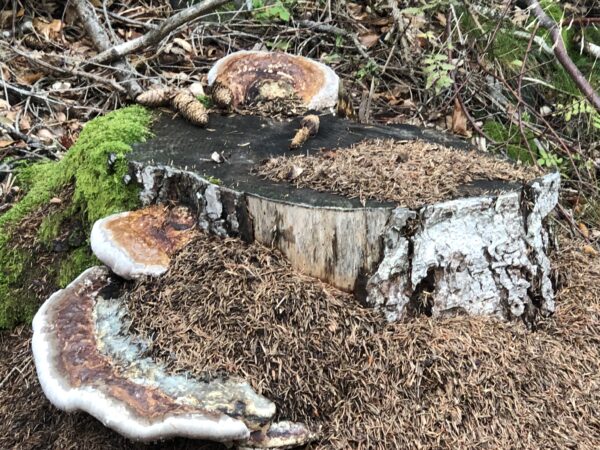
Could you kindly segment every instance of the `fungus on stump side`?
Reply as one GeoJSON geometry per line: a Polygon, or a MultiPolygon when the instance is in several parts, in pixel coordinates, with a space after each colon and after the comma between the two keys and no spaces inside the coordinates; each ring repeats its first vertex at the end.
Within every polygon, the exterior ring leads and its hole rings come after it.
{"type": "Polygon", "coordinates": [[[128,279],[132,279],[147,275],[160,275],[167,270],[170,256],[193,238],[195,220],[186,208],[182,207],[168,209],[163,206],[155,206],[141,210],[116,214],[97,221],[93,226],[90,238],[92,250],[97,257],[119,276],[128,279]]]}
{"type": "Polygon", "coordinates": [[[334,107],[338,101],[339,78],[332,69],[323,64],[308,58],[282,53],[258,51],[240,51],[231,54],[219,60],[211,69],[208,74],[208,84],[213,87],[213,93],[217,93],[215,100],[219,106],[227,106],[222,103],[231,97],[232,106],[237,107],[251,103],[258,96],[285,96],[292,91],[306,109],[321,110],[334,107]]]}

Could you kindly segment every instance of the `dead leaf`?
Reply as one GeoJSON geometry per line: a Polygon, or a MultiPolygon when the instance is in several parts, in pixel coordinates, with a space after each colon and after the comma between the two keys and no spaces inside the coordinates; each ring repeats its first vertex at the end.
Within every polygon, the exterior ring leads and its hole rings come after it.
{"type": "Polygon", "coordinates": [[[467,118],[462,108],[458,99],[456,99],[452,116],[452,131],[457,134],[464,135],[462,136],[467,136],[470,134],[467,129],[467,118]]]}
{"type": "Polygon", "coordinates": [[[440,12],[439,11],[436,15],[436,17],[439,23],[444,27],[446,26],[447,22],[447,20],[446,15],[440,12]]]}
{"type": "Polygon", "coordinates": [[[37,134],[38,138],[43,141],[46,142],[52,142],[52,141],[55,137],[55,135],[49,130],[45,128],[41,129],[37,132],[37,134]]]}
{"type": "Polygon", "coordinates": [[[4,148],[14,143],[14,141],[12,140],[0,140],[0,148],[4,148]]]}
{"type": "Polygon", "coordinates": [[[33,18],[33,25],[37,32],[43,35],[48,39],[57,39],[60,35],[61,31],[63,27],[63,23],[61,20],[55,19],[49,23],[38,18],[33,18]]]}
{"type": "Polygon", "coordinates": [[[598,255],[598,251],[591,245],[584,245],[582,251],[583,249],[583,253],[592,256],[596,256],[598,255]]]}
{"type": "Polygon", "coordinates": [[[57,197],[54,197],[50,199],[49,203],[52,204],[58,204],[62,203],[62,199],[61,199],[57,197]]]}
{"type": "Polygon", "coordinates": [[[182,48],[189,53],[191,53],[193,49],[192,48],[191,44],[185,40],[181,38],[176,38],[172,40],[174,41],[173,42],[178,45],[182,48]]]}
{"type": "Polygon", "coordinates": [[[17,77],[16,79],[18,83],[31,86],[45,75],[41,72],[25,72],[17,77]]]}
{"type": "Polygon", "coordinates": [[[10,108],[10,104],[5,100],[4,99],[0,99],[0,110],[8,109],[10,108]]]}
{"type": "Polygon", "coordinates": [[[358,37],[361,43],[361,44],[367,48],[371,48],[372,47],[377,43],[379,39],[379,35],[374,33],[367,33],[369,34],[364,34],[358,37]]]}
{"type": "Polygon", "coordinates": [[[31,121],[28,115],[25,115],[21,117],[19,121],[19,128],[23,131],[29,131],[27,130],[31,129],[31,121]]]}
{"type": "Polygon", "coordinates": [[[587,239],[589,239],[590,233],[588,228],[584,223],[580,223],[579,222],[578,227],[582,235],[587,239]]]}

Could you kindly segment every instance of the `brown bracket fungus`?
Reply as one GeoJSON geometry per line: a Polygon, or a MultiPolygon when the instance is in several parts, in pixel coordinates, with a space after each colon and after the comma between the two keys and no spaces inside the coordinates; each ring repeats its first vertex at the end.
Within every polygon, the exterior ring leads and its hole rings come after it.
{"type": "Polygon", "coordinates": [[[91,246],[94,254],[114,272],[123,278],[132,279],[145,275],[159,275],[166,272],[171,254],[180,248],[193,237],[195,220],[187,208],[181,207],[169,209],[159,205],[141,210],[116,214],[100,220],[95,223],[90,236],[91,246]]]}
{"type": "Polygon", "coordinates": [[[225,104],[231,102],[231,106],[238,107],[250,104],[260,98],[267,100],[285,99],[294,96],[298,98],[302,106],[307,109],[322,110],[335,107],[338,99],[339,79],[332,69],[323,64],[308,58],[282,53],[258,51],[238,51],[219,60],[208,73],[208,84],[213,87],[213,97],[218,106],[230,106],[225,104]]]}
{"type": "Polygon", "coordinates": [[[151,441],[173,437],[183,437],[233,443],[243,448],[289,448],[305,444],[315,439],[317,435],[303,424],[284,421],[271,423],[276,406],[263,396],[256,394],[248,383],[233,376],[198,381],[186,374],[171,375],[158,363],[144,356],[149,344],[139,337],[129,335],[126,306],[120,298],[111,298],[120,289],[119,283],[105,267],[93,267],[84,272],[68,286],[52,295],[42,306],[33,320],[32,350],[39,380],[46,397],[58,408],[69,412],[79,410],[86,411],[108,427],[133,440],[151,441]]]}
{"type": "Polygon", "coordinates": [[[120,301],[109,298],[117,283],[105,267],[93,267],[84,272],[66,288],[55,293],[44,303],[34,318],[32,346],[37,373],[45,395],[57,407],[66,411],[83,410],[126,437],[137,440],[155,440],[178,436],[227,442],[247,439],[252,431],[264,428],[275,414],[275,404],[256,394],[246,382],[232,378],[200,382],[181,375],[169,375],[157,364],[142,355],[143,344],[127,336],[120,301]]]}

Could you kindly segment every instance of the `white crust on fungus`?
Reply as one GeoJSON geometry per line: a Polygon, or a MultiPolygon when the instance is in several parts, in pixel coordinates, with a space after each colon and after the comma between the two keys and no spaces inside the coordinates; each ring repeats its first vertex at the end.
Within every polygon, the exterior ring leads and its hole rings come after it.
{"type": "Polygon", "coordinates": [[[122,277],[129,280],[138,278],[145,275],[156,276],[163,274],[167,270],[167,266],[159,264],[153,265],[141,264],[135,261],[124,248],[115,244],[113,234],[106,226],[111,222],[127,216],[129,212],[118,213],[96,221],[93,226],[90,237],[90,244],[93,252],[96,257],[110,268],[113,272],[122,277]]]}
{"type": "Polygon", "coordinates": [[[65,300],[64,295],[75,295],[85,286],[90,284],[90,280],[108,273],[103,267],[94,267],[85,271],[66,288],[55,293],[42,305],[33,320],[32,350],[39,381],[46,396],[57,408],[69,412],[79,410],[89,413],[108,427],[131,439],[140,440],[153,440],[176,436],[223,441],[243,439],[249,436],[249,430],[243,422],[224,415],[214,418],[195,413],[167,416],[162,420],[151,423],[135,415],[123,403],[88,385],[79,387],[70,386],[67,380],[62,376],[57,366],[60,357],[59,350],[55,348],[57,328],[54,324],[53,307],[65,300]]]}
{"type": "MultiPolygon", "coordinates": [[[[305,105],[308,109],[321,110],[334,107],[338,103],[339,77],[331,68],[324,64],[314,60],[300,56],[290,55],[294,58],[300,59],[309,62],[319,69],[324,77],[323,86],[312,96],[310,101],[305,105]]],[[[208,86],[212,86],[222,72],[222,68],[231,58],[243,55],[251,57],[254,56],[266,56],[274,52],[262,51],[242,50],[230,54],[218,60],[210,70],[207,76],[208,86]]]]}

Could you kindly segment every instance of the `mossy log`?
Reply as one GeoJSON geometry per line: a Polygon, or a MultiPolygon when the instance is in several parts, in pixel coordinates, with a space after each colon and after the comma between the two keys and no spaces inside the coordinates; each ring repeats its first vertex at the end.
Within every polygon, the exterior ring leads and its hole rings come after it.
{"type": "MultiPolygon", "coordinates": [[[[557,173],[550,173],[527,184],[515,182],[474,180],[459,187],[457,196],[451,200],[411,209],[395,204],[353,199],[261,179],[253,171],[257,164],[271,156],[290,155],[289,142],[302,119],[280,121],[252,116],[213,117],[209,129],[196,128],[181,120],[163,116],[154,125],[155,139],[135,146],[131,155],[133,176],[142,187],[141,200],[146,204],[174,201],[188,205],[199,215],[199,227],[221,236],[232,235],[278,248],[298,270],[347,291],[351,291],[384,311],[389,320],[394,320],[421,312],[437,316],[453,312],[497,315],[510,318],[554,311],[554,298],[548,256],[550,242],[546,218],[557,203],[560,178],[557,173]],[[214,151],[224,155],[225,163],[217,163],[210,158],[214,151]]],[[[313,152],[323,148],[342,148],[370,138],[407,140],[420,139],[465,151],[467,144],[445,134],[410,126],[385,127],[361,125],[330,116],[322,116],[320,132],[302,148],[302,152],[313,152]]]]}

